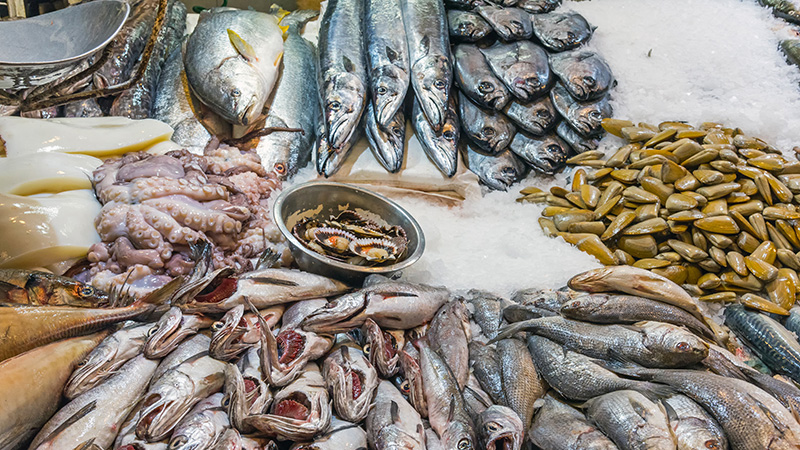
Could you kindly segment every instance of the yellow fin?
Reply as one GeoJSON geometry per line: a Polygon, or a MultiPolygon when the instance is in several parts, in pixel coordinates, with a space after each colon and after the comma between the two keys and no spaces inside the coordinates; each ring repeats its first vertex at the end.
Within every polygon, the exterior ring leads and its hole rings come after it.
{"type": "Polygon", "coordinates": [[[277,56],[274,62],[274,66],[276,66],[277,67],[280,63],[284,53],[282,50],[277,56]]]}
{"type": "Polygon", "coordinates": [[[283,19],[290,14],[290,11],[284,9],[276,4],[273,4],[270,9],[269,13],[274,16],[277,20],[277,24],[282,33],[282,36],[285,41],[288,30],[289,26],[280,25],[283,19]]]}
{"type": "Polygon", "coordinates": [[[230,29],[226,29],[231,43],[238,53],[242,56],[249,61],[254,61],[258,60],[256,53],[252,46],[248,43],[239,35],[234,31],[230,29]]]}

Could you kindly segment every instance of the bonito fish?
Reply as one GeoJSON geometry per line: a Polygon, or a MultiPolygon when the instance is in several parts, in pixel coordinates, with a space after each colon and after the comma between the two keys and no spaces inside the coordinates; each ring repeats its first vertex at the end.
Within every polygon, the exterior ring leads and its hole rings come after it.
{"type": "Polygon", "coordinates": [[[382,129],[389,129],[397,114],[402,108],[410,82],[410,71],[409,52],[401,7],[401,0],[366,0],[365,19],[368,74],[372,105],[376,122],[382,129]]]}

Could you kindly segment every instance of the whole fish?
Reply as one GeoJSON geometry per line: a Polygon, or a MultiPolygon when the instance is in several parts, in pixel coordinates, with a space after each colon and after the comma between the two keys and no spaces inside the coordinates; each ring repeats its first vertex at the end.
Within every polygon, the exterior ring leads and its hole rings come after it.
{"type": "Polygon", "coordinates": [[[643,377],[653,381],[666,384],[695,401],[715,418],[724,431],[731,448],[741,450],[796,448],[800,443],[800,427],[790,411],[768,393],[746,381],[729,378],[701,371],[630,368],[622,370],[614,369],[629,375],[643,377]]]}
{"type": "Polygon", "coordinates": [[[447,121],[447,113],[453,75],[450,56],[449,35],[447,25],[447,18],[442,0],[400,0],[409,51],[411,70],[411,82],[421,109],[434,132],[441,133],[447,121]]]}
{"type": "Polygon", "coordinates": [[[222,400],[222,405],[227,406],[226,411],[231,425],[244,432],[253,432],[255,429],[245,424],[245,419],[251,415],[265,413],[272,402],[272,393],[262,379],[260,375],[260,368],[256,365],[260,364],[256,349],[251,349],[238,364],[229,364],[225,368],[224,398],[222,400]],[[252,362],[245,362],[245,368],[240,370],[239,365],[247,360],[252,362]],[[250,371],[254,362],[256,364],[255,371],[250,371]],[[249,372],[246,377],[241,371],[249,372]]]}
{"type": "Polygon", "coordinates": [[[355,450],[367,448],[367,433],[359,425],[332,417],[330,428],[323,434],[314,438],[313,442],[309,443],[295,443],[290,450],[355,450]]]}
{"type": "Polygon", "coordinates": [[[676,438],[679,449],[724,449],[728,448],[727,440],[723,431],[719,425],[703,408],[686,396],[678,394],[662,400],[668,416],[670,426],[676,438]]]}
{"type": "Polygon", "coordinates": [[[206,351],[195,355],[173,368],[154,380],[144,397],[141,415],[136,426],[136,437],[150,441],[158,441],[166,438],[183,417],[201,400],[217,392],[223,387],[225,363],[209,357],[206,351]]]}
{"type": "Polygon", "coordinates": [[[749,366],[743,365],[741,369],[747,380],[769,393],[776,398],[790,411],[796,415],[800,412],[800,388],[795,384],[787,380],[783,381],[751,368],[749,366]]]}
{"type": "Polygon", "coordinates": [[[108,294],[88,284],[77,281],[71,278],[59,276],[46,272],[18,269],[0,269],[0,300],[21,304],[40,305],[62,305],[78,307],[99,307],[106,306],[110,300],[108,294]]]}
{"type": "Polygon", "coordinates": [[[560,82],[557,82],[549,94],[556,109],[563,118],[576,130],[584,136],[590,136],[602,133],[601,121],[606,118],[610,118],[612,114],[612,109],[606,97],[601,97],[600,99],[584,102],[580,102],[572,97],[560,82]]]}
{"type": "Polygon", "coordinates": [[[149,304],[137,303],[130,306],[119,308],[86,308],[62,306],[40,306],[0,304],[0,326],[4,331],[4,338],[0,344],[0,360],[4,360],[40,346],[65,338],[90,333],[104,328],[110,325],[132,319],[152,312],[155,307],[149,304]]]}
{"type": "Polygon", "coordinates": [[[372,318],[379,326],[396,329],[410,329],[430,321],[438,309],[450,299],[450,292],[444,288],[397,281],[386,281],[363,288],[358,291],[341,296],[331,301],[325,306],[309,314],[301,323],[303,330],[330,333],[339,331],[346,332],[351,328],[362,326],[366,318],[372,318]]]}
{"type": "Polygon", "coordinates": [[[484,56],[477,46],[470,44],[457,44],[453,50],[455,79],[461,90],[465,94],[482,107],[496,110],[500,110],[507,104],[511,97],[507,88],[494,74],[490,68],[484,56]]]}
{"type": "Polygon", "coordinates": [[[549,394],[536,401],[536,413],[529,431],[528,436],[532,443],[541,448],[556,450],[588,449],[597,450],[618,450],[617,446],[607,437],[580,412],[549,394]]]}
{"type": "Polygon", "coordinates": [[[546,388],[541,381],[525,343],[516,339],[505,339],[497,342],[497,353],[500,364],[503,386],[508,406],[518,414],[526,430],[530,425],[534,409],[534,402],[546,392],[546,388]]]}
{"type": "Polygon", "coordinates": [[[550,312],[556,315],[560,313],[560,310],[564,304],[575,297],[578,293],[569,289],[561,289],[555,290],[551,289],[529,288],[518,290],[512,293],[511,301],[518,304],[532,306],[544,311],[550,312]]]}
{"type": "Polygon", "coordinates": [[[405,115],[402,110],[398,110],[394,117],[390,118],[388,124],[383,128],[377,121],[372,101],[367,105],[364,120],[364,126],[370,149],[378,162],[390,173],[395,173],[400,170],[404,162],[405,148],[405,138],[406,126],[405,115]]]}
{"type": "Polygon", "coordinates": [[[255,148],[263,166],[278,175],[280,179],[287,179],[295,175],[299,169],[306,166],[311,158],[312,149],[317,138],[317,131],[322,122],[322,114],[319,95],[319,84],[317,72],[317,53],[314,45],[301,36],[301,30],[306,22],[319,16],[317,11],[300,10],[290,13],[279,22],[282,27],[288,27],[285,36],[282,72],[274,93],[264,127],[283,127],[303,130],[302,132],[274,131],[260,138],[255,148]]]}
{"type": "Polygon", "coordinates": [[[61,408],[42,428],[30,446],[31,449],[51,449],[56,450],[78,448],[81,444],[90,441],[99,448],[107,448],[113,443],[119,429],[146,389],[152,375],[158,365],[158,361],[146,359],[142,354],[125,363],[113,376],[103,383],[82,394],[61,408]]]}
{"type": "Polygon", "coordinates": [[[744,306],[739,304],[734,304],[725,309],[725,323],[733,332],[738,337],[743,340],[770,369],[778,373],[786,375],[796,381],[800,381],[800,344],[797,340],[797,336],[782,326],[779,322],[764,314],[746,310],[744,306]]]}
{"type": "Polygon", "coordinates": [[[413,100],[411,121],[415,134],[427,156],[445,176],[450,177],[457,172],[457,146],[460,136],[459,118],[455,102],[455,95],[452,95],[449,100],[445,112],[444,124],[441,128],[441,132],[436,132],[426,117],[419,101],[415,96],[413,100]]]}
{"type": "Polygon", "coordinates": [[[148,337],[143,349],[145,356],[152,359],[162,358],[172,351],[185,339],[198,333],[200,330],[208,328],[212,325],[213,320],[202,315],[187,314],[183,314],[180,308],[173,306],[165,313],[161,317],[151,328],[148,332],[148,337]]]}
{"type": "Polygon", "coordinates": [[[505,7],[500,5],[490,4],[485,4],[475,8],[475,11],[485,19],[503,41],[517,41],[529,39],[533,35],[533,30],[530,15],[524,10],[513,7],[505,7]]]}
{"type": "Polygon", "coordinates": [[[589,24],[584,17],[577,13],[571,12],[563,13],[532,14],[530,17],[533,23],[533,32],[538,40],[551,51],[560,52],[578,47],[586,42],[588,42],[592,35],[593,29],[589,24]]]}
{"type": "Polygon", "coordinates": [[[600,139],[593,137],[588,138],[583,136],[573,128],[565,121],[561,121],[556,128],[556,134],[564,140],[576,155],[585,152],[597,149],[600,143],[600,139]]]}
{"type": "Polygon", "coordinates": [[[528,41],[506,43],[496,42],[492,46],[481,49],[489,66],[497,77],[502,80],[514,96],[525,102],[544,96],[550,88],[552,78],[546,52],[542,47],[528,41]]]}
{"type": "Polygon", "coordinates": [[[531,335],[528,339],[528,348],[538,372],[549,385],[567,399],[579,401],[584,401],[612,391],[630,389],[646,393],[661,393],[665,390],[658,385],[652,383],[622,378],[593,361],[590,357],[574,352],[551,340],[540,336],[531,335]]]}
{"type": "Polygon", "coordinates": [[[70,375],[79,363],[107,336],[109,332],[99,332],[89,336],[70,338],[39,347],[20,355],[0,362],[0,439],[0,448],[15,450],[26,444],[53,415],[60,405],[61,394],[70,375]],[[31,374],[36,374],[36,389],[31,389],[31,374]]]}
{"type": "Polygon", "coordinates": [[[297,379],[277,392],[269,414],[252,415],[245,419],[245,423],[270,436],[276,436],[280,440],[288,440],[297,441],[308,440],[325,430],[329,427],[332,413],[327,390],[323,379],[316,364],[310,363],[297,379]]]}
{"type": "MultiPolygon", "coordinates": [[[[226,313],[221,320],[212,324],[212,336],[209,353],[213,357],[220,360],[229,361],[251,348],[257,347],[261,340],[260,322],[253,312],[244,313],[244,305],[237,305],[226,313]]],[[[280,320],[284,309],[284,305],[277,305],[257,312],[271,328],[275,327],[280,320]]]]}
{"type": "Polygon", "coordinates": [[[96,88],[102,89],[120,84],[128,80],[150,36],[156,17],[158,1],[154,0],[142,0],[133,5],[131,12],[123,27],[109,44],[110,58],[93,75],[93,82],[96,88]]]}
{"type": "Polygon", "coordinates": [[[546,134],[554,128],[558,122],[559,116],[548,95],[544,96],[526,103],[522,103],[513,99],[503,110],[506,116],[514,122],[516,126],[529,133],[537,136],[541,136],[546,134]]]}
{"type": "Polygon", "coordinates": [[[491,398],[495,404],[507,406],[508,402],[505,390],[503,386],[502,369],[500,359],[495,348],[491,346],[483,344],[477,341],[469,342],[470,362],[473,373],[483,389],[491,398]]]}
{"type": "Polygon", "coordinates": [[[208,351],[210,340],[206,335],[198,334],[186,340],[172,352],[164,358],[161,361],[153,376],[153,379],[159,379],[167,372],[177,367],[186,361],[203,353],[208,351]]]}
{"type": "Polygon", "coordinates": [[[623,450],[643,449],[662,450],[676,450],[676,443],[673,437],[664,411],[656,404],[637,391],[627,390],[621,390],[602,395],[587,402],[585,406],[589,418],[623,450]]]}
{"type": "Polygon", "coordinates": [[[397,374],[400,367],[400,352],[405,345],[405,340],[404,333],[400,330],[382,330],[378,324],[372,319],[366,319],[362,329],[366,339],[364,346],[364,351],[369,357],[370,362],[376,369],[382,378],[389,378],[397,374]]]}
{"type": "Polygon", "coordinates": [[[363,20],[365,7],[364,0],[333,0],[328,3],[320,23],[319,38],[319,60],[322,95],[322,103],[327,141],[334,151],[341,152],[351,143],[365,107],[368,86],[366,60],[364,47],[365,25],[363,20]]]}
{"type": "Polygon", "coordinates": [[[70,377],[64,389],[64,396],[70,400],[100,384],[114,373],[128,361],[142,352],[148,330],[153,326],[149,324],[138,324],[134,323],[119,330],[106,338],[79,363],[77,368],[70,377]]]}
{"type": "Polygon", "coordinates": [[[276,81],[283,50],[282,34],[273,16],[255,11],[229,8],[212,8],[202,12],[195,28],[187,41],[184,59],[187,80],[193,91],[202,102],[231,124],[248,126],[256,122],[260,117],[276,81]]]}
{"type": "Polygon", "coordinates": [[[375,406],[366,419],[365,426],[369,442],[374,446],[375,450],[387,450],[401,448],[412,450],[426,450],[425,432],[420,416],[414,408],[405,400],[400,392],[388,381],[384,380],[379,383],[374,402],[375,406]]]}
{"type": "Polygon", "coordinates": [[[710,338],[714,337],[713,332],[701,321],[686,311],[676,306],[661,302],[631,295],[609,294],[590,294],[579,296],[563,305],[560,310],[563,317],[589,322],[608,324],[631,324],[642,321],[658,321],[684,326],[699,334],[710,338]]]}
{"type": "Polygon", "coordinates": [[[569,93],[577,100],[584,101],[600,98],[611,88],[615,81],[608,63],[598,53],[581,49],[567,52],[553,54],[549,56],[550,65],[554,74],[559,78],[569,93]]]}
{"type": "Polygon", "coordinates": [[[537,14],[546,13],[551,11],[555,9],[561,4],[561,0],[518,0],[516,4],[517,8],[522,8],[530,13],[537,14]]]}
{"type": "Polygon", "coordinates": [[[331,352],[324,360],[322,373],[332,397],[334,407],[339,418],[353,422],[359,422],[366,417],[378,386],[379,380],[377,372],[360,349],[350,347],[345,343],[331,352]]]}
{"type": "Polygon", "coordinates": [[[658,322],[643,322],[634,327],[618,325],[600,325],[576,321],[556,316],[517,322],[502,329],[498,336],[490,342],[508,337],[520,331],[527,331],[556,341],[570,349],[592,357],[604,359],[613,359],[621,357],[648,367],[685,367],[699,362],[708,355],[708,345],[701,339],[689,331],[674,325],[658,322]]]}
{"type": "Polygon", "coordinates": [[[464,401],[454,376],[441,356],[430,347],[424,339],[419,341],[420,365],[423,378],[426,398],[428,402],[428,416],[431,426],[439,437],[445,449],[451,450],[470,450],[476,448],[477,444],[473,423],[466,410],[464,401]]]}
{"type": "Polygon", "coordinates": [[[535,169],[546,174],[553,174],[561,170],[566,165],[566,161],[571,154],[570,147],[559,137],[554,133],[550,133],[540,137],[530,135],[524,132],[517,132],[509,145],[509,149],[535,169]]]}
{"type": "Polygon", "coordinates": [[[432,319],[427,333],[427,337],[430,348],[438,353],[445,361],[455,377],[459,390],[463,390],[466,385],[469,374],[469,356],[468,343],[471,339],[471,331],[466,309],[460,301],[454,300],[443,305],[432,319]]]}
{"type": "Polygon", "coordinates": [[[169,442],[169,449],[175,450],[211,449],[221,438],[226,429],[230,427],[228,417],[221,407],[223,394],[218,392],[199,402],[181,421],[176,427],[169,442]]]}
{"type": "Polygon", "coordinates": [[[322,357],[331,349],[333,343],[329,336],[320,336],[313,332],[304,330],[300,328],[289,328],[284,326],[275,337],[270,327],[263,319],[258,319],[261,324],[260,331],[260,346],[262,370],[264,377],[270,385],[279,386],[285,386],[301,375],[308,363],[322,357]]]}
{"type": "Polygon", "coordinates": [[[391,129],[393,123],[397,121],[397,113],[401,111],[410,82],[410,70],[409,52],[400,0],[385,1],[375,0],[365,0],[365,23],[368,76],[374,119],[381,129],[391,129]]]}
{"type": "Polygon", "coordinates": [[[409,340],[400,354],[400,363],[402,372],[405,379],[400,385],[401,386],[403,395],[407,396],[409,402],[416,410],[421,417],[427,418],[428,412],[428,405],[424,388],[424,381],[422,375],[420,364],[420,357],[419,352],[409,340]]]}
{"type": "Polygon", "coordinates": [[[466,292],[465,299],[466,303],[471,305],[471,319],[477,323],[481,329],[483,335],[488,338],[492,338],[496,336],[503,318],[502,313],[503,308],[511,302],[492,293],[475,289],[466,292]]]}
{"type": "Polygon", "coordinates": [[[452,40],[460,41],[475,42],[480,40],[487,36],[493,31],[491,27],[481,16],[474,12],[455,9],[449,9],[447,12],[449,36],[452,40]]]}
{"type": "Polygon", "coordinates": [[[459,91],[459,108],[461,123],[464,132],[477,147],[491,154],[497,154],[508,147],[516,132],[516,127],[501,113],[479,107],[459,91]]]}
{"type": "Polygon", "coordinates": [[[493,405],[480,413],[476,421],[477,432],[483,448],[487,450],[518,450],[521,448],[525,429],[522,422],[513,410],[503,406],[493,405]]]}

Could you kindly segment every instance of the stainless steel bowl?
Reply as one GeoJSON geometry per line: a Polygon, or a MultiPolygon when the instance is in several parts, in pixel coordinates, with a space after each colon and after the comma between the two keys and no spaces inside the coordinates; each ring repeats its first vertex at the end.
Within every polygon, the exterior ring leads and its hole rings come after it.
{"type": "Polygon", "coordinates": [[[321,181],[300,184],[283,191],[276,201],[273,208],[273,219],[289,243],[292,254],[299,267],[304,270],[355,284],[360,283],[369,274],[378,274],[389,275],[408,267],[417,261],[422,255],[425,245],[424,235],[417,221],[406,211],[394,202],[380,195],[359,187],[341,183],[321,181]],[[349,264],[333,260],[317,253],[306,247],[292,234],[291,230],[298,221],[308,217],[312,217],[324,220],[346,209],[365,210],[378,216],[390,225],[399,225],[406,231],[408,239],[408,247],[404,257],[392,265],[377,267],[368,267],[349,264]]]}
{"type": "Polygon", "coordinates": [[[130,9],[128,3],[122,0],[95,0],[27,19],[11,21],[0,21],[0,74],[0,89],[19,89],[46,84],[66,75],[84,60],[102,50],[119,32],[128,16],[130,9]]]}

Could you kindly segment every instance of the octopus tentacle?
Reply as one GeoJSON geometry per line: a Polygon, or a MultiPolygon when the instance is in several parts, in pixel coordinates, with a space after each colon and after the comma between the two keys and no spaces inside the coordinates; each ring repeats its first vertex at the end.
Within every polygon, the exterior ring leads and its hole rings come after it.
{"type": "Polygon", "coordinates": [[[182,225],[174,219],[171,215],[156,208],[145,205],[141,205],[140,209],[146,222],[161,233],[167,241],[173,244],[182,244],[186,245],[197,242],[205,238],[204,234],[182,225]]]}
{"type": "Polygon", "coordinates": [[[156,177],[150,178],[143,178],[135,180],[132,184],[130,197],[130,201],[134,203],[139,203],[149,199],[157,198],[175,195],[182,195],[197,201],[204,201],[227,200],[229,197],[228,191],[223,186],[211,184],[199,184],[191,182],[184,178],[179,179],[156,177]]]}
{"type": "Polygon", "coordinates": [[[229,234],[238,233],[241,229],[242,223],[229,217],[226,213],[206,208],[200,203],[183,196],[172,196],[146,200],[143,204],[153,207],[170,215],[172,218],[186,226],[199,231],[208,232],[219,234],[229,234]]]}

